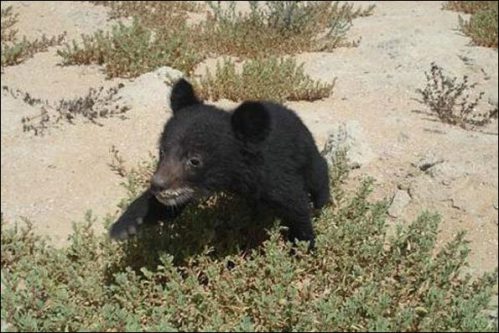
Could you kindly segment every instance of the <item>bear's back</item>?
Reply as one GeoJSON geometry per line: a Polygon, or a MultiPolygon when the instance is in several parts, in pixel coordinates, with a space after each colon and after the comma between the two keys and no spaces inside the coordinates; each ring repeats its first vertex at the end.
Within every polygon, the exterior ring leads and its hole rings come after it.
{"type": "Polygon", "coordinates": [[[264,157],[271,167],[277,167],[295,170],[301,168],[313,158],[317,157],[318,151],[311,133],[295,112],[281,105],[270,102],[263,102],[270,115],[271,129],[268,137],[263,144],[262,149],[264,157]]]}

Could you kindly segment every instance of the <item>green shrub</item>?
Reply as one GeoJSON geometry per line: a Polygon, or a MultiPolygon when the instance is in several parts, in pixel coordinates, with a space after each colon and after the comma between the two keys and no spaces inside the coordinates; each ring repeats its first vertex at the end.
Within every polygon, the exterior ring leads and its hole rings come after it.
{"type": "MultiPolygon", "coordinates": [[[[370,203],[371,181],[365,181],[355,193],[346,193],[337,199],[337,206],[325,208],[315,222],[317,233],[317,251],[313,254],[305,254],[306,246],[302,242],[295,256],[289,254],[290,244],[283,241],[277,226],[273,221],[252,223],[248,217],[248,207],[221,194],[187,210],[178,221],[155,227],[139,234],[138,238],[124,243],[110,242],[106,235],[98,235],[93,230],[94,219],[87,213],[86,222],[75,226],[68,247],[58,249],[51,247],[28,227],[9,227],[3,224],[1,236],[2,301],[1,316],[8,331],[81,330],[104,331],[144,330],[157,331],[311,331],[444,331],[493,331],[498,329],[487,317],[483,310],[487,309],[497,280],[497,270],[474,280],[461,274],[469,251],[462,232],[433,256],[439,221],[438,216],[424,212],[414,223],[398,228],[394,236],[386,236],[386,201],[370,203]],[[266,226],[271,231],[267,234],[260,229],[266,226]]],[[[332,181],[342,179],[340,167],[332,181]]],[[[337,166],[346,162],[341,157],[336,159],[337,166]]],[[[105,219],[108,226],[113,217],[105,219]]]]}
{"type": "Polygon", "coordinates": [[[194,66],[207,56],[216,55],[235,55],[250,58],[272,55],[294,54],[303,51],[319,51],[330,50],[341,45],[353,45],[346,42],[346,34],[354,18],[371,14],[374,6],[363,9],[354,9],[353,5],[346,3],[340,6],[339,2],[306,3],[289,1],[281,2],[269,1],[260,6],[257,1],[250,1],[250,13],[244,15],[236,13],[235,2],[228,2],[228,8],[224,9],[220,3],[208,2],[213,12],[206,21],[192,25],[187,24],[187,11],[200,11],[204,6],[193,2],[92,1],[111,7],[111,18],[124,17],[134,17],[134,23],[130,28],[121,25],[116,26],[111,34],[105,34],[101,31],[91,36],[84,36],[82,46],[73,42],[66,45],[64,50],[58,51],[64,60],[64,64],[105,64],[108,76],[133,77],[164,65],[172,66],[187,73],[191,72],[194,66]]]}
{"type": "Polygon", "coordinates": [[[166,28],[154,33],[140,24],[138,20],[134,20],[131,26],[120,24],[114,26],[111,33],[106,33],[99,31],[93,35],[84,35],[82,47],[74,41],[70,44],[66,44],[64,49],[57,52],[64,60],[64,64],[105,64],[108,77],[134,77],[162,66],[170,66],[186,72],[191,72],[195,64],[201,61],[201,57],[193,51],[188,42],[189,31],[178,25],[174,32],[166,28]]]}
{"type": "Polygon", "coordinates": [[[448,1],[443,8],[446,9],[463,12],[471,15],[470,19],[466,20],[459,16],[459,25],[462,32],[472,38],[473,43],[480,46],[491,47],[498,48],[498,1],[448,1]]]}
{"type": "Polygon", "coordinates": [[[475,14],[481,11],[497,8],[497,1],[447,1],[442,5],[443,9],[456,11],[461,12],[468,14],[475,14]]]}
{"type": "Polygon", "coordinates": [[[497,2],[496,4],[496,10],[491,10],[481,11],[471,16],[468,22],[459,17],[459,24],[461,29],[466,35],[470,36],[475,44],[481,46],[498,48],[498,17],[497,2]]]}
{"type": "Polygon", "coordinates": [[[190,74],[196,64],[204,58],[204,51],[195,45],[192,36],[194,31],[186,25],[186,11],[199,11],[202,6],[193,2],[167,1],[91,1],[95,3],[111,7],[110,18],[133,17],[133,23],[129,26],[119,23],[113,27],[111,33],[98,32],[92,35],[84,35],[82,45],[80,45],[73,40],[71,44],[66,43],[65,48],[59,51],[59,55],[63,58],[63,62],[67,65],[96,63],[104,66],[108,77],[135,77],[163,66],[170,66],[190,74]]]}
{"type": "Polygon", "coordinates": [[[354,9],[352,4],[345,3],[341,6],[338,1],[328,2],[265,1],[265,5],[259,5],[259,1],[250,1],[250,12],[245,14],[236,13],[236,5],[234,1],[228,1],[225,9],[220,2],[208,2],[213,12],[206,22],[200,25],[203,32],[199,37],[198,43],[203,45],[216,54],[224,54],[252,58],[271,55],[293,54],[304,51],[320,51],[329,50],[342,45],[346,45],[346,33],[350,28],[352,20],[357,17],[371,15],[374,5],[370,6],[366,9],[354,9]]]}
{"type": "Polygon", "coordinates": [[[224,98],[236,101],[247,100],[270,100],[281,102],[288,100],[307,100],[311,101],[327,97],[331,94],[334,87],[335,79],[331,85],[314,81],[304,73],[303,64],[297,65],[295,60],[291,58],[282,59],[271,58],[246,61],[243,65],[242,72],[238,73],[234,62],[226,58],[221,66],[218,61],[214,76],[207,70],[206,75],[196,84],[200,97],[213,100],[224,98]]]}

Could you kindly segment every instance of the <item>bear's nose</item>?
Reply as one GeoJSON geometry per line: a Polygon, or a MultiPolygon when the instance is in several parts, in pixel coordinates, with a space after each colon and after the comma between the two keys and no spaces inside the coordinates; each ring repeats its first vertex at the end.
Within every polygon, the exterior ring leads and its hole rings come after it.
{"type": "Polygon", "coordinates": [[[158,174],[154,174],[151,180],[151,191],[154,193],[158,193],[168,188],[168,183],[167,178],[158,174]]]}

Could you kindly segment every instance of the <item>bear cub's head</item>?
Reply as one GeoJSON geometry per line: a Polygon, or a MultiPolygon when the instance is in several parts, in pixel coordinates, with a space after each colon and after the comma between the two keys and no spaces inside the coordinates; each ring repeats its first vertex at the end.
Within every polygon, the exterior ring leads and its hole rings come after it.
{"type": "Polygon", "coordinates": [[[194,198],[201,197],[220,190],[224,190],[236,185],[240,176],[236,172],[247,169],[247,161],[242,154],[246,147],[256,148],[265,143],[271,128],[270,115],[263,104],[256,102],[244,102],[240,106],[230,113],[210,105],[205,104],[197,98],[192,86],[186,79],[180,79],[173,85],[170,97],[170,102],[173,115],[168,121],[165,126],[159,142],[159,160],[157,168],[151,180],[151,191],[161,203],[171,206],[180,205],[194,198]]]}

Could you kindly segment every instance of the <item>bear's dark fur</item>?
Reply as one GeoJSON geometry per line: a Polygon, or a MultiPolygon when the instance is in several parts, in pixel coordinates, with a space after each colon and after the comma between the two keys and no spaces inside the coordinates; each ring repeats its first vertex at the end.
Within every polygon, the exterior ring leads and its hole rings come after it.
{"type": "Polygon", "coordinates": [[[117,239],[123,239],[136,232],[140,224],[175,218],[189,202],[219,191],[238,194],[247,198],[257,206],[261,203],[273,209],[289,228],[289,236],[292,241],[305,240],[313,247],[315,238],[311,220],[309,203],[310,199],[317,210],[323,207],[330,199],[327,164],[316,148],[312,135],[295,113],[281,105],[268,102],[246,101],[230,113],[209,105],[203,104],[196,96],[190,83],[181,78],[174,86],[171,93],[171,107],[174,115],[166,124],[160,140],[160,159],[150,187],[130,205],[126,212],[111,226],[110,237],[117,239]]]}

